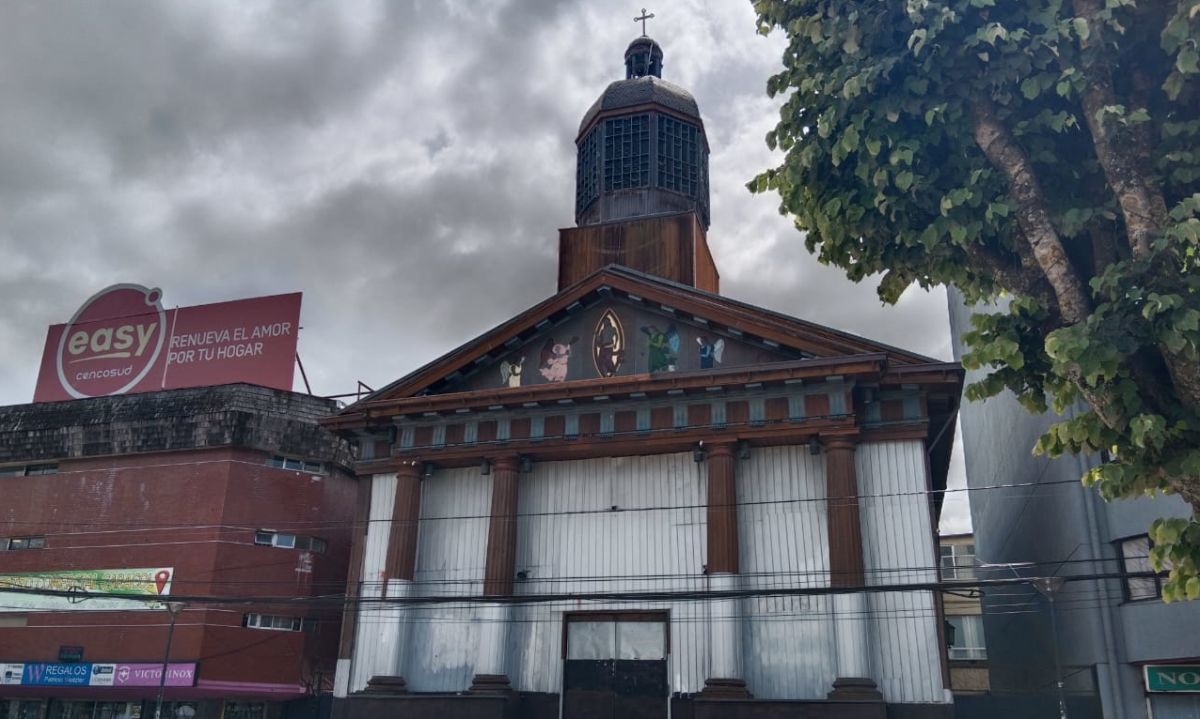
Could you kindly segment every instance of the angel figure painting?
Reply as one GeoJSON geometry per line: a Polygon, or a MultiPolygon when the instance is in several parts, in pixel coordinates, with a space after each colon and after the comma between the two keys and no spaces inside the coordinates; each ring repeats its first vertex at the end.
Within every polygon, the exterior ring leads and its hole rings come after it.
{"type": "Polygon", "coordinates": [[[540,356],[539,372],[548,382],[564,382],[567,376],[568,367],[573,345],[578,341],[579,337],[573,337],[566,343],[557,342],[553,337],[547,339],[540,356]]]}
{"type": "Polygon", "coordinates": [[[708,337],[701,336],[696,339],[699,346],[699,360],[700,368],[705,369],[712,368],[716,365],[722,362],[723,353],[725,345],[724,339],[718,338],[714,342],[710,342],[708,337]]]}
{"type": "Polygon", "coordinates": [[[502,383],[509,387],[521,387],[521,378],[525,357],[523,356],[514,362],[502,361],[500,364],[500,373],[502,383]]]}
{"type": "Polygon", "coordinates": [[[673,322],[665,332],[654,325],[640,327],[641,331],[649,337],[648,352],[648,368],[650,372],[675,371],[680,347],[680,337],[673,322]]]}

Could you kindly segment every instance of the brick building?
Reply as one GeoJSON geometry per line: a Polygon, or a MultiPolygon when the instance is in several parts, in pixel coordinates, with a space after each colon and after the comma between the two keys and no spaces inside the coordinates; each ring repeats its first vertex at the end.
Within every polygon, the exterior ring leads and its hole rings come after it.
{"type": "Polygon", "coordinates": [[[0,415],[0,719],[134,719],[153,716],[168,634],[172,635],[163,715],[183,719],[262,719],[290,715],[331,682],[341,611],[338,602],[239,603],[237,597],[339,596],[344,588],[356,489],[346,445],[316,423],[336,409],[330,400],[251,385],[227,385],[4,407],[0,415]],[[192,597],[230,597],[230,602],[210,603],[192,597]],[[168,600],[181,611],[168,611],[168,600]]]}

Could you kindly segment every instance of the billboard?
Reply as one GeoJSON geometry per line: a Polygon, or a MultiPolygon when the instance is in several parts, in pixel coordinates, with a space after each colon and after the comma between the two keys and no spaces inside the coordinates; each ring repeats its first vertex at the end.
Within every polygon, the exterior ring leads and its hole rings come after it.
{"type": "MultiPolygon", "coordinates": [[[[159,687],[163,668],[161,663],[72,663],[50,662],[25,662],[21,663],[0,663],[0,685],[35,686],[84,686],[159,687]]],[[[196,663],[192,662],[171,662],[167,667],[167,674],[163,685],[175,687],[189,687],[195,684],[196,663]]]]}
{"type": "Polygon", "coordinates": [[[241,382],[288,390],[292,389],[301,298],[300,292],[164,310],[161,290],[134,284],[115,284],[87,300],[67,323],[49,327],[33,401],[54,401],[241,382]]]}
{"type": "Polygon", "coordinates": [[[173,567],[82,570],[51,570],[39,572],[0,574],[0,606],[22,611],[78,611],[163,609],[166,605],[158,598],[170,596],[173,567]],[[69,593],[65,596],[37,594],[38,589],[69,593]],[[115,595],[111,596],[87,596],[83,595],[115,595]],[[136,595],[131,597],[119,595],[136,595]]]}

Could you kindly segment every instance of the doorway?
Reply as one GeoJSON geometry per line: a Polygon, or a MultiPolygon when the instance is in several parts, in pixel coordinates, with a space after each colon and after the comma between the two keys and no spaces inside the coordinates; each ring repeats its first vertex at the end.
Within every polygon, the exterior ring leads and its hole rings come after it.
{"type": "Polygon", "coordinates": [[[615,613],[569,613],[564,619],[563,719],[663,719],[667,718],[669,692],[667,662],[669,643],[667,612],[619,612],[615,613]]]}

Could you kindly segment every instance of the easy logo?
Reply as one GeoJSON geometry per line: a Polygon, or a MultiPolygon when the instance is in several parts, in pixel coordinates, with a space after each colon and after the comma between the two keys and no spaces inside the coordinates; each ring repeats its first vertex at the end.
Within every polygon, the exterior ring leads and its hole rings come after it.
{"type": "Polygon", "coordinates": [[[64,390],[74,398],[83,398],[126,393],[144,379],[153,367],[162,349],[167,330],[166,314],[161,305],[161,290],[134,284],[118,284],[101,291],[86,301],[64,327],[56,355],[57,374],[64,390]]]}

